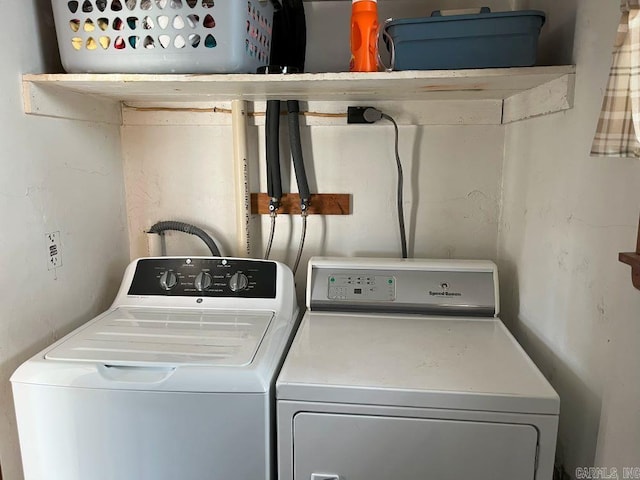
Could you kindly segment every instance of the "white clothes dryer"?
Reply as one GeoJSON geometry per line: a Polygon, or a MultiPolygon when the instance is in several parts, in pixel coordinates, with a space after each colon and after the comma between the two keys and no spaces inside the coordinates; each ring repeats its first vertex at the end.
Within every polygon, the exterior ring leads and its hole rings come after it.
{"type": "Polygon", "coordinates": [[[263,480],[275,478],[275,411],[274,384],[298,317],[292,271],[278,262],[226,258],[163,258],[138,259],[127,268],[122,285],[111,308],[27,361],[11,376],[26,480],[263,480]]]}
{"type": "Polygon", "coordinates": [[[393,478],[412,480],[552,480],[559,410],[559,397],[498,317],[498,270],[493,262],[317,258],[309,262],[306,311],[277,381],[278,450],[279,480],[386,480],[393,478]]]}

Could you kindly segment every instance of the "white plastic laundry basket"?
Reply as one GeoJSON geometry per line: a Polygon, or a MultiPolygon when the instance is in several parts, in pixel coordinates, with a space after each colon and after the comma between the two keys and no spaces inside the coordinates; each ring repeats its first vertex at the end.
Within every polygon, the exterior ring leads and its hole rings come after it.
{"type": "Polygon", "coordinates": [[[62,63],[67,72],[107,73],[253,73],[259,67],[269,63],[274,8],[270,0],[52,0],[57,36],[62,63]]]}

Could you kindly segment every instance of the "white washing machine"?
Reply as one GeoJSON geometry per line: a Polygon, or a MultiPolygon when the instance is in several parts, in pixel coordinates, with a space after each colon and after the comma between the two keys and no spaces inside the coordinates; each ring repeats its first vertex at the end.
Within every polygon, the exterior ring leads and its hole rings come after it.
{"type": "Polygon", "coordinates": [[[274,382],[295,326],[298,312],[292,273],[285,265],[270,261],[212,258],[151,258],[134,261],[126,271],[122,285],[111,308],[23,364],[11,377],[26,480],[259,480],[275,478],[275,413],[274,382]]]}
{"type": "Polygon", "coordinates": [[[308,265],[307,309],[277,381],[278,453],[279,480],[386,480],[393,478],[408,480],[552,480],[559,410],[558,395],[501,322],[498,315],[498,278],[496,266],[492,262],[313,258],[308,265]]]}

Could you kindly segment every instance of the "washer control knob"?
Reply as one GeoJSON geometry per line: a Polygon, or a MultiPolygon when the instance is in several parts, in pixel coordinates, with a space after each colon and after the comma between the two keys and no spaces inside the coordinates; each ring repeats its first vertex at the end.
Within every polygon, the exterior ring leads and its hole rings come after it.
{"type": "Polygon", "coordinates": [[[248,287],[248,278],[244,274],[237,272],[230,278],[229,285],[230,289],[234,292],[238,292],[244,290],[248,287]]]}
{"type": "Polygon", "coordinates": [[[175,287],[178,283],[178,279],[175,273],[171,271],[164,271],[160,277],[160,285],[163,290],[169,291],[175,287]]]}
{"type": "Polygon", "coordinates": [[[200,292],[207,290],[212,284],[212,278],[210,274],[206,272],[200,272],[195,279],[195,288],[200,292]]]}

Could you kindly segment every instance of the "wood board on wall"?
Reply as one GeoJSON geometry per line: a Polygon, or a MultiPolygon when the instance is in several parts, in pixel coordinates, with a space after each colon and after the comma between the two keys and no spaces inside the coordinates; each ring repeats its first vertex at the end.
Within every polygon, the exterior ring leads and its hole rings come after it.
{"type": "MultiPolygon", "coordinates": [[[[351,215],[351,196],[348,194],[318,194],[311,196],[309,207],[307,213],[310,215],[351,215]]],[[[281,200],[280,206],[278,210],[278,214],[286,214],[297,215],[301,214],[300,197],[298,194],[284,194],[281,200]]],[[[265,193],[255,193],[251,195],[251,214],[268,215],[271,213],[269,209],[270,197],[265,193]]]]}

